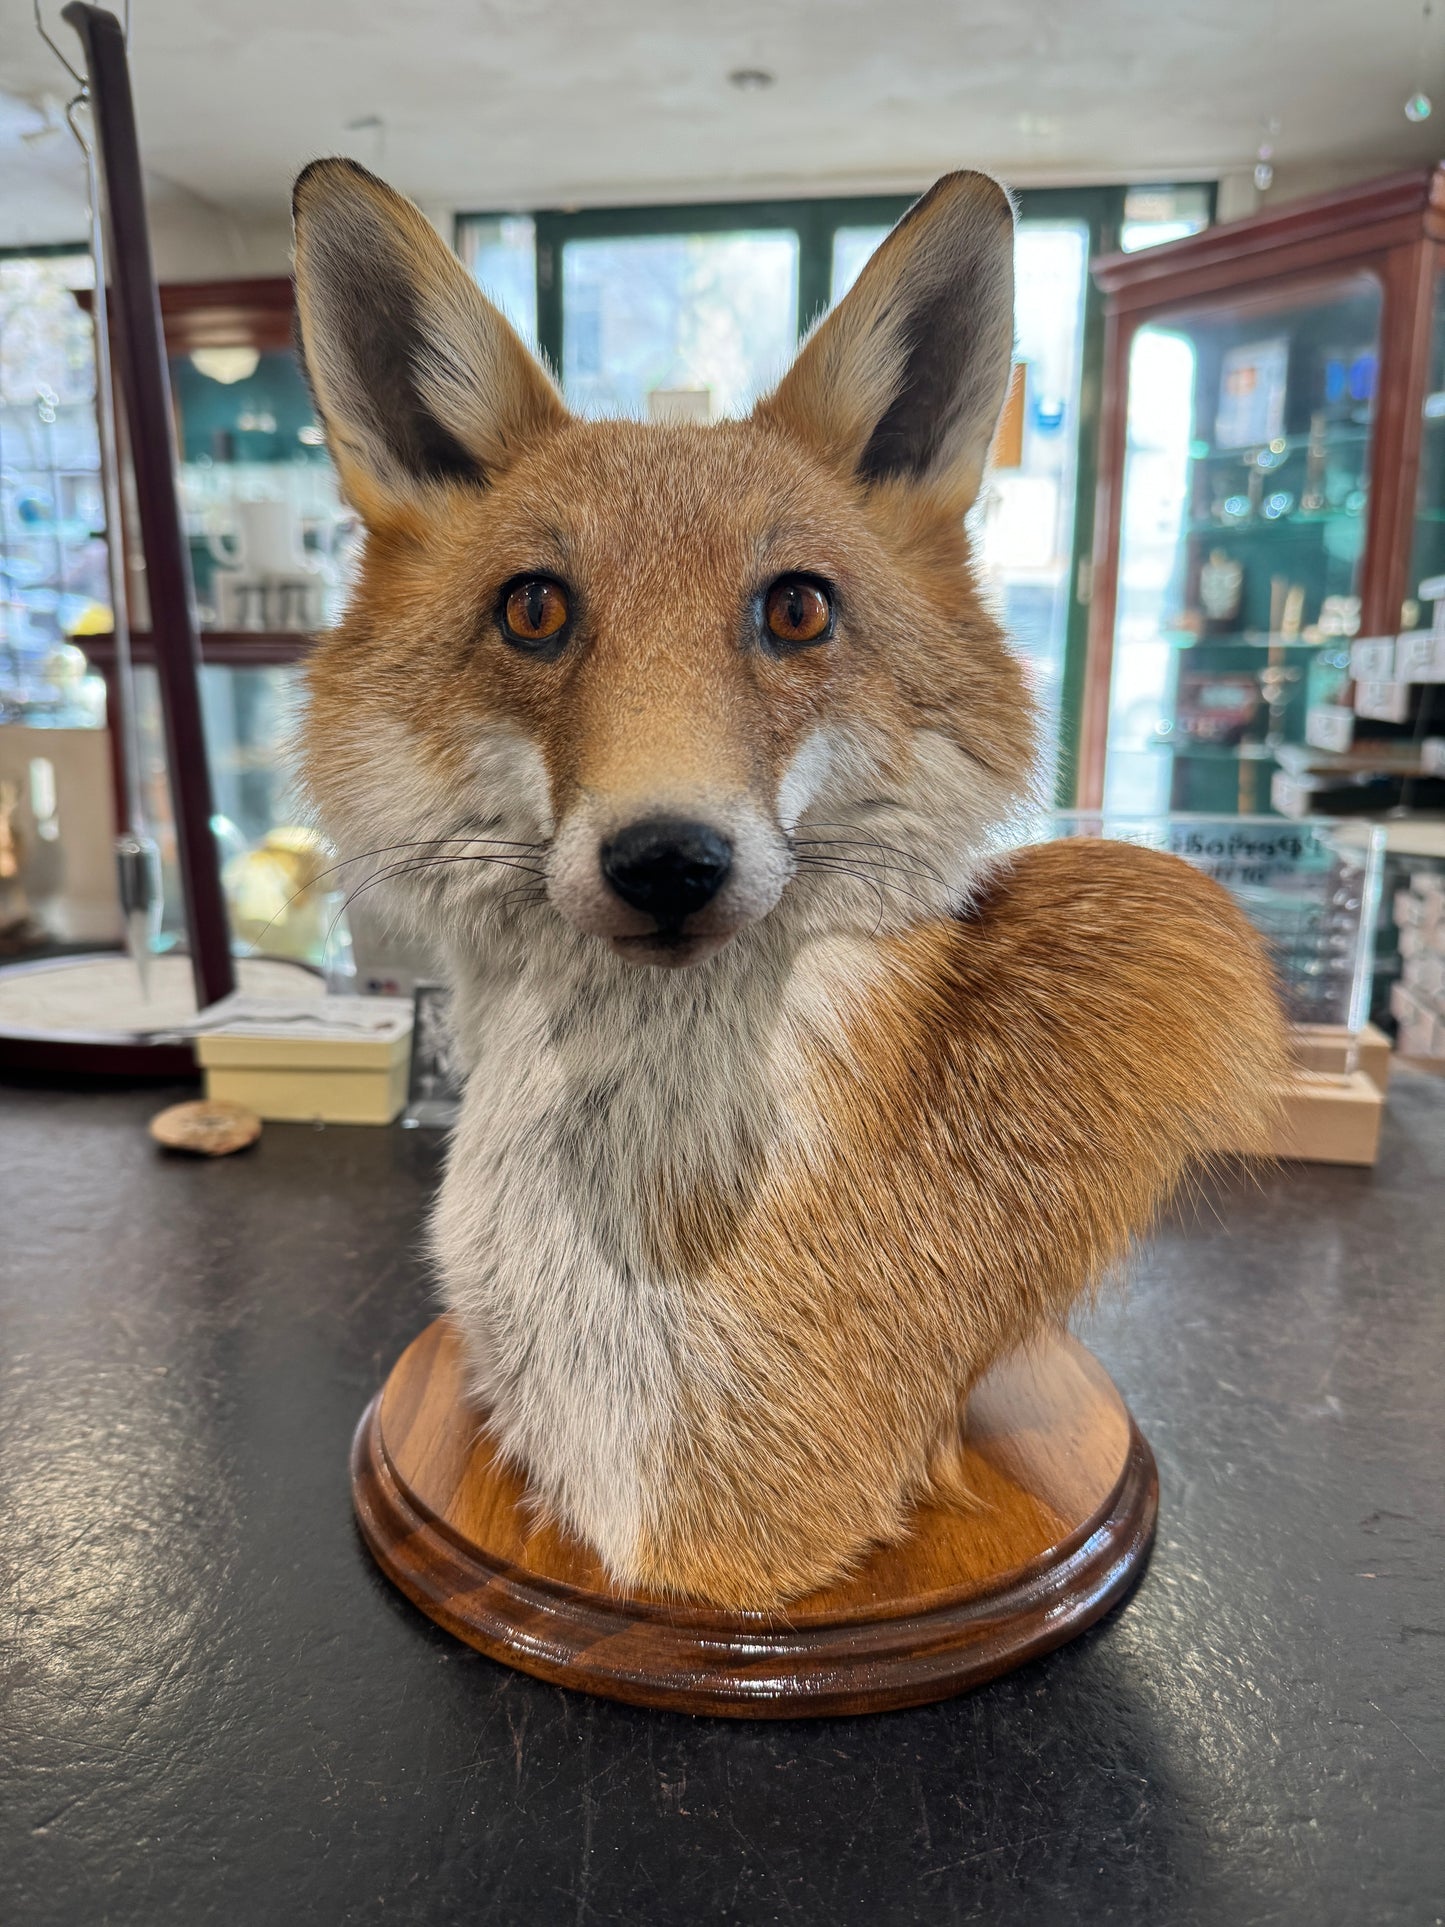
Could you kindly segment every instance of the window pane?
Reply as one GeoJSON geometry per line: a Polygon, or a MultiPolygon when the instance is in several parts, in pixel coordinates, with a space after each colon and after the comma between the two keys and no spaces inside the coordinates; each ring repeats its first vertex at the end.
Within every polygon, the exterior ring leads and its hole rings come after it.
{"type": "Polygon", "coordinates": [[[485,293],[503,312],[529,345],[537,347],[535,228],[532,218],[519,216],[490,217],[468,216],[459,221],[457,240],[459,256],[485,293]]]}
{"type": "Polygon", "coordinates": [[[831,301],[835,305],[853,284],[866,261],[890,230],[888,224],[838,228],[834,235],[831,286],[831,301]]]}
{"type": "MultiPolygon", "coordinates": [[[[1005,625],[1016,649],[1026,658],[1046,718],[1044,780],[1051,781],[1067,626],[1074,513],[1083,314],[1088,248],[1087,227],[1081,222],[1023,221],[1018,224],[1015,254],[1016,298],[1016,357],[1023,367],[1022,459],[1016,467],[993,466],[982,497],[970,520],[979,562],[1001,601],[1005,625]]],[[[873,225],[841,228],[834,235],[831,294],[835,303],[845,294],[890,228],[873,225]]]]}
{"type": "Polygon", "coordinates": [[[1048,223],[1024,220],[1018,224],[1015,249],[1015,355],[1023,370],[1023,426],[1021,459],[1016,467],[993,466],[973,519],[981,567],[1002,599],[1004,623],[1012,644],[1025,659],[1044,717],[1044,781],[1052,785],[1057,748],[1058,720],[1070,596],[1079,417],[1083,312],[1089,235],[1083,222],[1048,223]]]}
{"type": "Polygon", "coordinates": [[[1209,192],[1203,185],[1175,187],[1134,187],[1126,192],[1120,242],[1123,251],[1132,252],[1201,231],[1209,225],[1209,192]]]}
{"type": "Polygon", "coordinates": [[[71,290],[93,284],[88,254],[17,257],[0,261],[0,721],[96,726],[104,717],[98,689],[68,638],[111,629],[94,391],[93,333],[90,319],[78,306],[71,290]]]}
{"type": "Polygon", "coordinates": [[[742,413],[777,381],[797,349],[797,233],[772,230],[730,233],[570,240],[563,247],[563,381],[569,405],[582,414],[705,420],[742,413]]]}

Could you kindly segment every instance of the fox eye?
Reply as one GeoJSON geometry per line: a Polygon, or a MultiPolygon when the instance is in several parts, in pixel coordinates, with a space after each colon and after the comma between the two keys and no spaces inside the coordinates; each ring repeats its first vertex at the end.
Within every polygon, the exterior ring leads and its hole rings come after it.
{"type": "Polygon", "coordinates": [[[775,642],[791,649],[827,640],[833,632],[833,608],[829,593],[823,584],[808,576],[790,575],[778,578],[765,593],[763,611],[767,629],[775,642]]]}
{"type": "Polygon", "coordinates": [[[513,580],[503,591],[498,619],[505,639],[521,648],[537,651],[549,644],[558,645],[569,619],[570,607],[567,592],[559,582],[546,576],[527,576],[513,580]]]}

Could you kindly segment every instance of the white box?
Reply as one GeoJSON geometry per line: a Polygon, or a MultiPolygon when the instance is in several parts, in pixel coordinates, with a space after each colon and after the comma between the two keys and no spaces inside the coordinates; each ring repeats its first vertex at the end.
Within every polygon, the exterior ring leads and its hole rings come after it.
{"type": "Polygon", "coordinates": [[[1445,987],[1445,960],[1432,953],[1405,960],[1402,979],[1418,1002],[1424,1003],[1434,1010],[1445,987]]]}
{"type": "Polygon", "coordinates": [[[1421,742],[1420,747],[1422,770],[1426,775],[1445,775],[1445,737],[1426,737],[1421,742]]]}
{"type": "Polygon", "coordinates": [[[1352,746],[1355,717],[1353,710],[1342,704],[1315,704],[1306,713],[1305,740],[1312,747],[1329,752],[1347,753],[1352,746]]]}
{"type": "Polygon", "coordinates": [[[1270,794],[1272,807],[1282,815],[1298,820],[1310,816],[1314,810],[1316,786],[1309,778],[1296,778],[1283,769],[1277,769],[1271,779],[1270,794]]]}
{"type": "Polygon", "coordinates": [[[1390,680],[1394,674],[1396,639],[1393,635],[1355,639],[1350,648],[1350,676],[1356,682],[1380,682],[1390,680]]]}
{"type": "Polygon", "coordinates": [[[1402,723],[1408,720],[1410,700],[1409,685],[1390,681],[1359,681],[1355,687],[1354,709],[1357,716],[1375,720],[1402,723]]]}
{"type": "Polygon", "coordinates": [[[1433,683],[1445,681],[1445,637],[1428,630],[1417,630],[1402,633],[1397,639],[1394,679],[1399,683],[1433,683]]]}

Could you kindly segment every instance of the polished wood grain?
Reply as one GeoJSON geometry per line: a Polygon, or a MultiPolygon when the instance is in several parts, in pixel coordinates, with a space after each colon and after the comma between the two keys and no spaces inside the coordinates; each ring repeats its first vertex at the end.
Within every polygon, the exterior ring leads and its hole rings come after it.
{"type": "Polygon", "coordinates": [[[920,1507],[908,1538],[875,1552],[852,1576],[777,1613],[731,1613],[686,1601],[626,1594],[611,1585],[592,1552],[535,1512],[516,1473],[499,1462],[482,1413],[468,1401],[460,1342],[448,1320],[438,1319],[409,1346],[360,1422],[352,1452],[353,1495],[362,1533],[384,1571],[431,1618],[489,1656],[548,1680],[643,1705],[742,1717],[844,1714],[924,1703],[960,1692],[1064,1643],[1100,1617],[1129,1589],[1149,1549],[1158,1502],[1154,1458],[1106,1373],[1088,1351],[1068,1336],[1052,1337],[995,1369],[970,1400],[963,1443],[949,1483],[958,1500],[920,1507]]]}

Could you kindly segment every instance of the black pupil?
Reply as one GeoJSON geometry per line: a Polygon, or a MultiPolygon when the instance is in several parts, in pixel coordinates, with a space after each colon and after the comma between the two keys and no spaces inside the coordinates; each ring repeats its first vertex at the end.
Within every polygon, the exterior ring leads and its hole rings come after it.
{"type": "Polygon", "coordinates": [[[794,586],[787,591],[785,610],[785,619],[788,627],[799,629],[804,626],[810,613],[807,591],[800,587],[794,586]]]}
{"type": "Polygon", "coordinates": [[[527,584],[523,592],[524,619],[527,627],[534,630],[540,629],[543,625],[548,595],[548,586],[540,582],[532,582],[527,584]]]}

